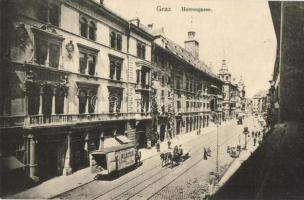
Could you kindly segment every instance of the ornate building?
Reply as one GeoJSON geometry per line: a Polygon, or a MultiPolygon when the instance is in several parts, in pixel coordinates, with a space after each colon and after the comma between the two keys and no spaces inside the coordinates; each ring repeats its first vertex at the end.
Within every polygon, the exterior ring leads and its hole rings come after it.
{"type": "Polygon", "coordinates": [[[128,21],[109,10],[101,3],[89,0],[23,0],[5,1],[6,13],[3,17],[2,31],[3,51],[2,77],[4,77],[2,88],[4,99],[1,103],[0,129],[1,133],[1,158],[12,158],[20,166],[24,166],[26,172],[34,180],[45,180],[55,176],[69,174],[89,165],[89,156],[90,152],[99,148],[100,137],[110,138],[116,135],[125,135],[139,147],[145,147],[147,142],[146,133],[150,130],[152,122],[150,101],[151,85],[151,48],[154,37],[144,29],[137,19],[128,21]]]}
{"type": "Polygon", "coordinates": [[[223,119],[225,120],[233,118],[235,118],[237,114],[237,106],[239,107],[241,106],[237,105],[240,101],[240,94],[238,88],[238,87],[232,80],[231,73],[230,73],[226,64],[226,60],[224,58],[222,61],[222,65],[219,71],[218,77],[225,83],[223,86],[222,90],[224,95],[222,105],[223,105],[222,110],[223,108],[223,119]]]}

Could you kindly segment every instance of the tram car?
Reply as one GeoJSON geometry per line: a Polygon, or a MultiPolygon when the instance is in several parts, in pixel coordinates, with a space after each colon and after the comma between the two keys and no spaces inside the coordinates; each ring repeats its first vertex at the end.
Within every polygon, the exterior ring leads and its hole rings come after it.
{"type": "Polygon", "coordinates": [[[123,172],[138,167],[141,163],[140,159],[142,158],[140,153],[133,144],[128,142],[129,143],[120,143],[114,146],[106,147],[102,149],[92,152],[90,156],[90,161],[91,159],[90,165],[92,173],[96,173],[96,177],[99,178],[103,176],[115,175],[118,176],[123,172]]]}

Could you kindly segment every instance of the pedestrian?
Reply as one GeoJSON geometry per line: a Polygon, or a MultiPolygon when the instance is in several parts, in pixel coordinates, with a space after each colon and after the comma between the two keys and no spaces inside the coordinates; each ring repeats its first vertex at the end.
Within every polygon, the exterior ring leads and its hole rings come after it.
{"type": "Polygon", "coordinates": [[[204,160],[207,160],[209,155],[207,150],[204,146],[204,155],[203,156],[204,160]]]}
{"type": "Polygon", "coordinates": [[[253,141],[254,143],[254,147],[256,144],[257,138],[255,137],[253,141]]]}
{"type": "Polygon", "coordinates": [[[254,136],[254,131],[252,131],[252,139],[254,136]]]}
{"type": "Polygon", "coordinates": [[[167,143],[168,143],[168,149],[171,149],[171,143],[170,138],[167,143]]]}
{"type": "Polygon", "coordinates": [[[158,152],[160,152],[160,144],[159,139],[156,144],[157,153],[158,152]]]}

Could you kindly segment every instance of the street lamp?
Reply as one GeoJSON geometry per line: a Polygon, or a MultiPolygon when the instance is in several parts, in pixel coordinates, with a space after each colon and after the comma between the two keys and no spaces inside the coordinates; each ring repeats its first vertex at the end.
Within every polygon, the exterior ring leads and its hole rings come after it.
{"type": "MultiPolygon", "coordinates": [[[[216,175],[218,179],[219,171],[219,135],[218,130],[219,132],[218,128],[219,120],[217,115],[215,114],[214,116],[216,117],[217,133],[217,145],[216,160],[216,175]]],[[[215,89],[221,93],[223,92],[216,86],[212,85],[210,87],[215,89]]],[[[215,109],[215,98],[214,100],[214,111],[215,109]]]]}

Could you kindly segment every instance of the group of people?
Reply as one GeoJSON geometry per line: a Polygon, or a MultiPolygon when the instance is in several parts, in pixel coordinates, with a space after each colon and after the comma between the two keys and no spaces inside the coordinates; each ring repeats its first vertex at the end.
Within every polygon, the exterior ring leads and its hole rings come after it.
{"type": "Polygon", "coordinates": [[[258,141],[258,144],[261,144],[262,142],[262,136],[260,131],[255,131],[257,132],[252,131],[253,144],[255,147],[258,141]]]}

